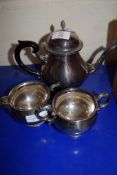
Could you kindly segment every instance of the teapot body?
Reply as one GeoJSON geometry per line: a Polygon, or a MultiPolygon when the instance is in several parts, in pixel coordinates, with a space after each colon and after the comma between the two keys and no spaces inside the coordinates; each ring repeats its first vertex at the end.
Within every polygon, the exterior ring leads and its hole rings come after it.
{"type": "Polygon", "coordinates": [[[106,48],[99,58],[97,60],[95,64],[92,64],[93,57],[86,62],[83,60],[79,53],[83,46],[82,42],[74,31],[72,31],[65,29],[65,22],[61,21],[61,29],[51,33],[48,37],[48,39],[42,43],[43,47],[45,50],[47,54],[43,56],[40,52],[40,49],[38,44],[32,41],[19,41],[19,43],[16,47],[15,52],[15,57],[16,61],[22,69],[29,73],[45,80],[49,85],[59,83],[64,87],[68,87],[75,84],[81,84],[81,82],[85,79],[86,75],[91,73],[95,71],[103,62],[106,58],[107,56],[112,50],[117,49],[117,45],[113,45],[106,48]],[[41,65],[41,73],[38,69],[37,71],[31,69],[23,63],[20,57],[20,52],[27,47],[31,47],[33,50],[33,52],[39,60],[39,61],[41,65]]]}
{"type": "Polygon", "coordinates": [[[57,82],[61,82],[62,84],[62,86],[67,87],[72,85],[76,83],[80,84],[84,79],[86,76],[86,67],[85,63],[79,54],[80,53],[74,53],[76,54],[68,55],[59,55],[49,54],[46,62],[42,69],[42,77],[50,84],[56,83],[57,82]]]}

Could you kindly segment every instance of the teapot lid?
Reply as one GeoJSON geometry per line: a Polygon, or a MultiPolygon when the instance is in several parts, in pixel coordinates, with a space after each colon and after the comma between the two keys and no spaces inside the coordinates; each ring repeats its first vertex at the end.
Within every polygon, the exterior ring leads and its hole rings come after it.
{"type": "Polygon", "coordinates": [[[44,43],[44,46],[45,50],[49,52],[50,53],[57,55],[70,55],[76,52],[81,50],[83,46],[83,45],[82,41],[80,41],[77,34],[73,31],[71,31],[67,29],[65,29],[65,23],[62,19],[61,23],[61,27],[62,29],[56,31],[51,33],[48,38],[46,43],[44,43]]]}

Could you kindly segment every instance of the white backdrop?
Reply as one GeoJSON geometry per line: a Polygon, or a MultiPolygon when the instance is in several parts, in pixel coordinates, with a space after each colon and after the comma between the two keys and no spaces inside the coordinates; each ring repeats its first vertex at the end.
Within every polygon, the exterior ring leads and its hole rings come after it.
{"type": "MultiPolygon", "coordinates": [[[[32,40],[38,42],[41,37],[46,34],[50,32],[50,25],[54,25],[56,30],[60,28],[60,22],[63,18],[66,22],[67,27],[73,29],[78,34],[80,39],[83,41],[84,45],[83,50],[82,48],[81,54],[86,61],[88,58],[95,49],[102,45],[106,46],[107,32],[109,22],[113,20],[113,19],[117,19],[117,0],[0,0],[0,65],[7,65],[11,64],[13,55],[13,44],[16,44],[18,39],[21,40],[32,40]]],[[[26,63],[30,63],[28,59],[24,58],[26,63]]]]}

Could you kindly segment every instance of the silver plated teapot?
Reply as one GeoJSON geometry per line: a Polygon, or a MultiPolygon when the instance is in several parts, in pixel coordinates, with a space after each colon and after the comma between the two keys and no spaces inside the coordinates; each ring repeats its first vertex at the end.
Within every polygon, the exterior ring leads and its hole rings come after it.
{"type": "Polygon", "coordinates": [[[59,82],[61,83],[63,87],[68,87],[72,85],[77,83],[78,84],[82,83],[88,74],[93,73],[103,62],[106,58],[109,52],[117,48],[117,45],[112,45],[106,48],[105,49],[102,54],[96,62],[95,64],[92,64],[88,62],[85,62],[79,53],[83,46],[83,42],[79,39],[78,35],[73,31],[66,29],[64,21],[61,21],[61,29],[53,32],[49,35],[47,41],[42,43],[43,47],[47,53],[46,56],[42,55],[41,56],[39,45],[36,43],[32,41],[19,41],[19,43],[16,47],[15,52],[15,58],[20,67],[24,70],[29,73],[45,80],[49,85],[52,84],[59,82]],[[33,70],[23,63],[20,57],[20,53],[22,49],[26,48],[27,47],[31,47],[33,50],[33,52],[39,60],[40,64],[44,66],[41,66],[41,71],[37,70],[37,71],[33,70]]]}

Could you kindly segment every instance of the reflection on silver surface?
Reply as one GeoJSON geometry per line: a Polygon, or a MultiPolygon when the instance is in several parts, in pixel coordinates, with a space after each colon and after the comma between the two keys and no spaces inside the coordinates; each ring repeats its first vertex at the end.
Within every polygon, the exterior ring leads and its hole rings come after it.
{"type": "Polygon", "coordinates": [[[90,117],[90,115],[94,112],[95,108],[95,104],[91,96],[83,92],[77,92],[77,91],[75,92],[71,91],[73,92],[68,92],[59,96],[56,101],[55,105],[55,109],[56,109],[58,115],[61,116],[66,119],[75,121],[77,120],[84,119],[88,117],[90,117]]]}
{"type": "Polygon", "coordinates": [[[27,84],[23,86],[18,87],[11,92],[10,96],[12,96],[11,101],[12,102],[10,102],[13,107],[18,110],[27,110],[36,109],[44,104],[48,97],[48,90],[42,85],[44,84],[35,83],[37,84],[33,83],[28,83],[30,84],[27,84]]]}

